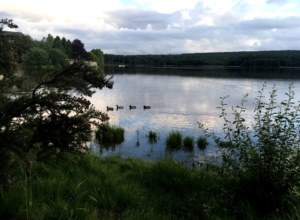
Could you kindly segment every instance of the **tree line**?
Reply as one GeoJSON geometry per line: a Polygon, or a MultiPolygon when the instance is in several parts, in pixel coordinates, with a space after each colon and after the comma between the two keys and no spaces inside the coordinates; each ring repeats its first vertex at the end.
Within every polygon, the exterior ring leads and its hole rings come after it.
{"type": "Polygon", "coordinates": [[[35,40],[31,42],[31,47],[29,51],[25,56],[24,61],[25,67],[31,70],[38,70],[47,69],[54,70],[59,69],[65,66],[72,60],[81,60],[92,61],[97,62],[97,66],[102,70],[104,65],[103,52],[99,49],[94,49],[87,53],[83,43],[78,39],[71,41],[64,37],[60,38],[59,36],[54,37],[49,33],[48,36],[43,38],[41,41],[35,40]]]}
{"type": "Polygon", "coordinates": [[[291,67],[300,66],[300,51],[296,50],[285,50],[283,51],[263,51],[241,52],[231,52],[209,53],[198,53],[166,55],[124,55],[104,54],[105,65],[112,66],[118,65],[137,66],[207,66],[208,65],[249,67],[291,67]]]}

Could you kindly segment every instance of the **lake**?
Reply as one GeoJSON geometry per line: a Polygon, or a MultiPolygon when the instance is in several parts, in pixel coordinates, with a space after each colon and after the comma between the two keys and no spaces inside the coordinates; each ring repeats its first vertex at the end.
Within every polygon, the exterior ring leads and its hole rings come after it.
{"type": "Polygon", "coordinates": [[[142,70],[115,72],[113,76],[114,86],[112,90],[106,89],[97,91],[90,100],[97,109],[106,112],[106,106],[114,107],[114,111],[107,111],[111,124],[123,127],[125,131],[125,141],[120,145],[110,148],[101,147],[95,141],[92,145],[93,151],[104,156],[119,155],[123,157],[136,157],[148,160],[155,160],[161,158],[171,158],[186,164],[190,165],[196,160],[207,158],[214,159],[217,155],[217,149],[212,140],[208,138],[209,144],[206,150],[199,150],[195,143],[194,151],[167,151],[165,145],[168,134],[172,131],[179,131],[184,136],[193,136],[195,141],[200,136],[204,135],[199,127],[198,122],[202,123],[208,128],[218,133],[221,132],[223,121],[219,118],[220,110],[216,108],[220,105],[220,97],[229,96],[227,102],[229,107],[239,105],[244,94],[249,94],[246,105],[247,109],[245,116],[250,125],[253,114],[255,98],[265,82],[267,82],[267,88],[269,92],[275,83],[278,91],[278,100],[285,98],[284,93],[288,91],[289,84],[293,82],[296,95],[296,100],[300,100],[300,69],[263,70],[217,69],[196,69],[192,70],[182,69],[172,69],[166,70],[158,69],[142,70]],[[160,138],[156,144],[149,144],[147,136],[150,130],[156,132],[160,138]],[[116,112],[116,105],[125,106],[116,112]],[[128,105],[134,105],[138,108],[130,110],[128,105]],[[150,105],[151,109],[143,109],[143,105],[150,105]]]}

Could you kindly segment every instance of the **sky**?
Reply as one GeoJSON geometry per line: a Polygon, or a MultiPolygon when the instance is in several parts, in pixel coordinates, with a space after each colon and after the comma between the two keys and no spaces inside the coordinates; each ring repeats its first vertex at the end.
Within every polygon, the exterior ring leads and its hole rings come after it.
{"type": "Polygon", "coordinates": [[[0,18],[11,18],[19,27],[18,31],[29,35],[34,39],[40,40],[49,33],[55,36],[65,37],[70,40],[79,39],[83,42],[87,50],[96,49],[102,49],[104,53],[129,55],[136,54],[170,54],[235,51],[284,50],[300,50],[300,0],[104,0],[86,0],[82,1],[66,0],[0,0],[0,18]]]}

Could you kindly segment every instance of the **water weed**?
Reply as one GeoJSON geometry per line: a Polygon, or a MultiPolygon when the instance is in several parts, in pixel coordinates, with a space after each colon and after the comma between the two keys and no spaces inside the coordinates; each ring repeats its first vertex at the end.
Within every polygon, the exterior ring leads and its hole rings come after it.
{"type": "Polygon", "coordinates": [[[194,141],[193,137],[188,136],[184,138],[183,141],[183,145],[186,150],[192,151],[194,147],[194,141]]]}
{"type": "Polygon", "coordinates": [[[166,142],[167,149],[172,150],[177,150],[181,148],[182,144],[182,136],[180,132],[178,131],[171,131],[168,136],[166,142]]]}
{"type": "Polygon", "coordinates": [[[199,137],[197,140],[197,145],[199,149],[204,150],[207,146],[208,145],[207,138],[205,137],[199,137]]]}

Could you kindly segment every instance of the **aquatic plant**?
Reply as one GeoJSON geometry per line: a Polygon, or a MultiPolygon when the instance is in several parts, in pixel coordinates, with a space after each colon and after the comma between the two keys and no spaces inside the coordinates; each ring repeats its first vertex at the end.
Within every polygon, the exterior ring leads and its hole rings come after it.
{"type": "Polygon", "coordinates": [[[194,146],[194,141],[193,137],[189,136],[188,136],[184,138],[183,141],[183,145],[186,150],[193,150],[194,146]]]}
{"type": "Polygon", "coordinates": [[[171,131],[168,136],[166,142],[167,149],[173,150],[177,150],[181,148],[182,144],[182,136],[180,132],[178,131],[171,131]]]}
{"type": "Polygon", "coordinates": [[[197,141],[197,145],[199,149],[204,150],[207,146],[208,145],[207,138],[203,136],[202,136],[198,138],[197,141]]]}
{"type": "Polygon", "coordinates": [[[150,130],[147,136],[148,138],[148,142],[151,144],[156,143],[158,139],[158,134],[155,132],[151,130],[150,130]]]}
{"type": "Polygon", "coordinates": [[[110,145],[114,145],[121,144],[124,140],[124,128],[113,126],[107,123],[102,123],[104,124],[99,125],[98,129],[96,132],[96,138],[100,144],[105,146],[110,145]]]}

